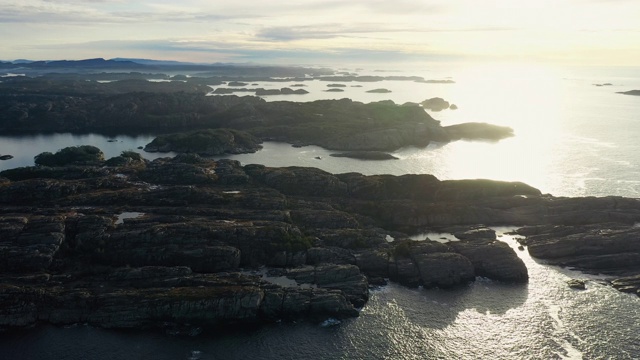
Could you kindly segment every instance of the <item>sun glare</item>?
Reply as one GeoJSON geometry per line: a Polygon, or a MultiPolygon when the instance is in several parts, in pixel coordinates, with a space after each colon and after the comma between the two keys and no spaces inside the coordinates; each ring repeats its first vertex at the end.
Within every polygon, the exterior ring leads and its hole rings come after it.
{"type": "Polygon", "coordinates": [[[525,182],[535,186],[544,188],[547,181],[545,174],[557,155],[555,151],[562,136],[562,122],[564,90],[562,80],[555,69],[538,65],[501,63],[476,65],[462,69],[456,79],[458,85],[451,95],[461,105],[457,116],[458,122],[487,122],[511,127],[514,131],[515,137],[493,143],[464,142],[455,146],[446,146],[436,150],[446,153],[447,178],[458,178],[481,177],[512,181],[516,180],[525,182]]]}

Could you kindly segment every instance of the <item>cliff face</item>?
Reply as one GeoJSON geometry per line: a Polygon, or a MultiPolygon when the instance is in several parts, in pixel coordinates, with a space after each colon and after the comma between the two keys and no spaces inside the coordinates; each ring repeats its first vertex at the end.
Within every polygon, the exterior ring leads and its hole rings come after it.
{"type": "Polygon", "coordinates": [[[620,198],[563,199],[546,196],[525,184],[481,180],[441,181],[430,175],[366,176],[355,173],[335,175],[313,168],[270,168],[224,160],[215,162],[194,156],[171,158],[112,167],[70,166],[63,168],[26,168],[3,171],[0,183],[0,326],[25,326],[42,320],[57,324],[85,322],[98,326],[124,328],[240,324],[303,318],[315,320],[355,316],[368,299],[368,282],[383,283],[385,278],[410,286],[449,287],[473,281],[477,275],[508,282],[527,282],[527,269],[511,248],[495,239],[495,233],[481,225],[531,225],[523,230],[532,255],[544,258],[562,257],[560,264],[574,265],[590,251],[600,252],[575,234],[613,222],[617,230],[601,248],[619,256],[608,265],[601,259],[596,263],[614,272],[634,262],[621,262],[621,256],[639,247],[631,225],[640,219],[640,201],[620,198]],[[434,241],[411,241],[406,234],[430,229],[452,231],[461,241],[444,244],[434,241]],[[557,242],[558,232],[545,235],[556,223],[574,227],[561,233],[569,240],[557,242]],[[390,233],[396,241],[388,242],[390,233]]]}

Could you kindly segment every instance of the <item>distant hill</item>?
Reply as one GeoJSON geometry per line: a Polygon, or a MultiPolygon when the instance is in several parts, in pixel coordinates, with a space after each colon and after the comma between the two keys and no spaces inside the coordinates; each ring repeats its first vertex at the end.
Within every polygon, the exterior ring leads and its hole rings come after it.
{"type": "Polygon", "coordinates": [[[174,74],[205,76],[266,77],[297,77],[334,75],[334,70],[323,68],[309,68],[294,66],[283,66],[248,64],[233,64],[225,63],[203,64],[164,60],[116,58],[107,60],[100,58],[79,60],[43,60],[33,61],[24,59],[7,62],[0,62],[0,75],[4,72],[14,72],[24,74],[28,76],[39,76],[52,73],[65,74],[93,74],[105,72],[110,73],[130,73],[130,72],[174,74]]]}
{"type": "Polygon", "coordinates": [[[204,64],[189,62],[184,62],[169,60],[155,60],[151,59],[129,58],[114,58],[110,60],[124,62],[131,62],[144,65],[169,65],[173,66],[186,65],[202,65],[204,64]]]}
{"type": "Polygon", "coordinates": [[[145,66],[131,61],[106,60],[102,58],[93,58],[95,59],[73,60],[63,60],[23,62],[20,65],[27,68],[40,68],[44,67],[49,68],[133,68],[137,67],[142,68],[145,66]]]}

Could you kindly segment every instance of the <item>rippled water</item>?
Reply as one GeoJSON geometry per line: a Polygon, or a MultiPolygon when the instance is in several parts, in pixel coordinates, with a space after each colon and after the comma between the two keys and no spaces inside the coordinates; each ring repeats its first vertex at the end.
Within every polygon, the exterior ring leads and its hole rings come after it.
{"type": "MultiPolygon", "coordinates": [[[[61,328],[46,326],[0,335],[0,358],[19,359],[253,359],[640,359],[640,297],[615,291],[601,282],[602,278],[542,264],[530,258],[526,252],[515,250],[527,265],[531,281],[524,285],[512,285],[481,279],[465,287],[448,290],[409,289],[393,284],[373,291],[359,318],[347,320],[334,326],[305,323],[272,325],[242,332],[204,333],[196,337],[177,337],[157,333],[107,331],[84,326],[61,328]],[[571,290],[566,283],[569,278],[589,279],[586,291],[571,290]]],[[[351,97],[361,100],[392,98],[395,102],[420,101],[437,95],[458,104],[459,110],[433,113],[444,125],[468,121],[483,121],[513,126],[516,137],[498,143],[460,142],[445,145],[433,144],[425,149],[406,148],[393,152],[401,161],[367,161],[329,157],[330,152],[317,147],[293,148],[287,144],[267,143],[264,150],[255,154],[231,156],[243,163],[261,163],[272,166],[316,166],[332,172],[358,171],[367,174],[433,173],[441,179],[486,178],[523,181],[555,195],[618,195],[640,197],[640,149],[636,139],[639,132],[640,97],[619,95],[614,92],[640,88],[640,72],[635,69],[575,69],[562,73],[538,69],[526,74],[517,69],[500,72],[468,69],[442,71],[426,74],[426,79],[453,76],[457,83],[452,85],[389,83],[371,86],[392,88],[393,94],[383,94],[349,93],[351,97]],[[613,82],[612,87],[595,87],[593,83],[613,82]]],[[[305,101],[336,94],[318,92],[294,99],[305,101]]],[[[500,238],[515,247],[515,239],[503,234],[500,238]]],[[[7,153],[3,148],[6,137],[0,137],[0,153],[7,153]]],[[[106,138],[94,144],[104,149],[106,138]]],[[[145,141],[135,140],[131,145],[144,145],[145,141]]]]}
{"type": "MultiPolygon", "coordinates": [[[[75,359],[80,358],[103,359],[251,359],[256,358],[279,359],[637,359],[640,355],[640,335],[637,330],[640,320],[639,299],[635,296],[618,292],[600,282],[597,277],[539,264],[525,252],[516,250],[529,269],[530,283],[520,285],[505,284],[480,278],[468,286],[446,290],[410,289],[394,284],[374,290],[359,318],[346,320],[333,327],[307,323],[273,325],[243,332],[223,333],[206,332],[196,337],[178,337],[154,333],[106,331],[85,326],[62,328],[47,326],[0,336],[0,347],[7,358],[38,359],[75,359]],[[574,277],[589,279],[586,291],[571,290],[565,281],[574,277]]],[[[497,228],[501,240],[516,248],[514,237],[503,235],[506,228],[497,228]]]]}

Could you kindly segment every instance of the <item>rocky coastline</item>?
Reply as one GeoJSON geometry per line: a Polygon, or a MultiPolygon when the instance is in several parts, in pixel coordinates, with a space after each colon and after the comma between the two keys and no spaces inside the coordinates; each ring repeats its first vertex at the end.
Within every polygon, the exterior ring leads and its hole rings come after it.
{"type": "MultiPolygon", "coordinates": [[[[522,183],[481,180],[440,180],[431,175],[367,176],[357,173],[331,174],[318,169],[298,167],[272,168],[198,156],[259,151],[262,140],[282,141],[298,145],[312,144],[343,152],[343,156],[391,159],[385,151],[462,139],[497,140],[514,135],[512,129],[478,122],[443,127],[417,104],[386,101],[365,104],[345,99],[298,103],[282,101],[269,103],[257,97],[208,96],[210,78],[174,78],[172,82],[153,83],[140,79],[103,83],[56,76],[36,79],[8,79],[0,84],[0,131],[7,133],[59,132],[136,133],[162,133],[144,150],[180,152],[176,157],[148,161],[132,151],[107,160],[96,147],[79,147],[36,157],[37,166],[0,171],[0,325],[1,329],[30,326],[43,322],[59,325],[86,323],[100,327],[125,329],[215,327],[285,321],[356,317],[369,298],[369,287],[393,281],[409,287],[440,288],[462,286],[480,277],[511,283],[527,283],[529,271],[511,247],[497,239],[491,226],[516,226],[522,248],[545,263],[611,276],[611,287],[640,295],[640,227],[640,200],[617,197],[591,198],[557,198],[522,183]],[[428,231],[452,233],[459,241],[443,243],[435,239],[411,240],[411,235],[428,231]]],[[[322,81],[382,81],[390,77],[324,76],[322,81]]],[[[410,77],[400,80],[421,81],[410,77]]]]}
{"type": "Polygon", "coordinates": [[[358,316],[358,309],[366,304],[369,285],[393,281],[407,286],[442,287],[460,286],[480,276],[501,282],[527,282],[527,268],[508,245],[498,240],[489,225],[517,225],[530,254],[554,264],[590,269],[626,277],[612,284],[622,291],[637,292],[636,267],[640,243],[634,223],[640,220],[640,200],[620,198],[554,198],[522,183],[481,180],[442,181],[430,175],[366,176],[357,173],[331,174],[315,168],[272,168],[227,160],[211,161],[190,153],[151,161],[128,155],[126,162],[109,159],[99,164],[68,164],[56,167],[40,166],[7,170],[0,173],[0,270],[0,327],[22,327],[44,322],[60,325],[82,323],[109,328],[160,328],[239,325],[301,319],[313,321],[358,316]],[[446,243],[410,240],[410,235],[427,230],[452,232],[460,241],[446,243]]]}

